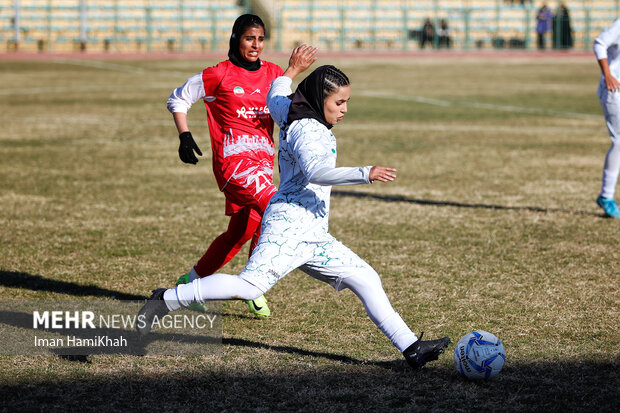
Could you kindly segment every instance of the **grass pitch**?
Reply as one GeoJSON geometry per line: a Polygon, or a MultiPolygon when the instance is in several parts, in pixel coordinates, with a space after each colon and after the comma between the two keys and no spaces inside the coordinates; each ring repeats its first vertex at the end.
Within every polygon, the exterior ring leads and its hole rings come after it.
{"type": "MultiPolygon", "coordinates": [[[[243,302],[226,302],[222,355],[161,357],[97,356],[74,360],[48,356],[0,356],[2,410],[139,409],[229,411],[475,411],[577,411],[582,410],[615,411],[620,404],[619,221],[605,219],[594,202],[600,187],[601,169],[609,141],[595,91],[599,74],[594,57],[453,59],[449,58],[320,58],[343,69],[353,81],[348,117],[333,130],[338,140],[339,165],[389,165],[399,169],[395,183],[333,188],[331,232],[377,269],[393,305],[413,329],[432,339],[447,334],[454,340],[448,353],[419,372],[412,372],[386,338],[373,325],[350,290],[338,293],[296,270],[267,293],[273,313],[268,321],[251,318],[243,302]],[[503,372],[493,381],[478,383],[465,381],[455,372],[451,352],[457,340],[472,329],[490,330],[504,341],[508,359],[503,372]]],[[[198,103],[188,115],[191,129],[205,155],[196,166],[182,164],[177,157],[178,138],[165,102],[172,89],[215,60],[60,60],[0,61],[0,120],[0,300],[145,298],[153,287],[169,286],[199,258],[210,241],[225,229],[224,200],[213,179],[204,107],[198,103]]],[[[223,270],[238,273],[247,259],[245,250],[223,270]]],[[[286,57],[270,59],[284,66],[286,57]]]]}

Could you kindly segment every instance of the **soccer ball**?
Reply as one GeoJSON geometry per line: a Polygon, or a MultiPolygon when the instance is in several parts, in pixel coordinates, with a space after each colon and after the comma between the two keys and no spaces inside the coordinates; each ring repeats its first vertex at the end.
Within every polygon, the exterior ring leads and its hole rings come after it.
{"type": "Polygon", "coordinates": [[[454,351],[454,360],[456,369],[465,377],[469,379],[485,379],[492,378],[498,375],[502,369],[506,360],[504,347],[500,340],[494,335],[485,331],[478,330],[467,334],[462,337],[457,344],[454,351]]]}

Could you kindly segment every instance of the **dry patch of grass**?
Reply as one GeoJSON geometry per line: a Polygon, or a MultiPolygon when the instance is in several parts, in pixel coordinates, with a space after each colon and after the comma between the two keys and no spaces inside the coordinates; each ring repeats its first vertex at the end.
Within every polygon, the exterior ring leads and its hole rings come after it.
{"type": "MultiPolygon", "coordinates": [[[[604,219],[594,203],[608,140],[603,121],[462,106],[442,107],[417,102],[355,96],[355,90],[374,90],[439,99],[545,109],[595,116],[601,113],[594,95],[598,74],[591,60],[462,61],[455,88],[453,62],[431,59],[408,64],[372,59],[338,61],[355,83],[346,121],[336,129],[340,165],[386,164],[399,168],[395,183],[333,189],[330,231],[377,269],[395,308],[414,329],[432,337],[447,334],[455,341],[471,329],[485,329],[501,337],[509,356],[504,372],[491,383],[469,383],[458,377],[449,353],[420,372],[411,372],[391,344],[370,322],[357,298],[349,290],[338,293],[296,270],[267,293],[274,315],[270,320],[254,320],[241,302],[224,303],[224,341],[221,355],[184,357],[91,356],[77,361],[48,356],[0,356],[0,392],[6,409],[132,409],[155,405],[162,410],[270,410],[365,411],[578,410],[613,411],[620,403],[617,390],[620,346],[618,222],[604,219]]],[[[0,299],[110,299],[115,296],[146,297],[153,287],[169,286],[201,256],[208,243],[226,228],[222,194],[214,187],[204,109],[198,104],[190,113],[190,125],[205,155],[195,167],[178,161],[176,133],[164,103],[172,88],[199,71],[203,62],[174,61],[127,61],[95,67],[43,62],[0,62],[5,84],[29,84],[32,94],[6,88],[0,114],[6,131],[0,139],[0,299]]],[[[224,270],[235,274],[242,269],[248,254],[244,250],[224,270]]]]}

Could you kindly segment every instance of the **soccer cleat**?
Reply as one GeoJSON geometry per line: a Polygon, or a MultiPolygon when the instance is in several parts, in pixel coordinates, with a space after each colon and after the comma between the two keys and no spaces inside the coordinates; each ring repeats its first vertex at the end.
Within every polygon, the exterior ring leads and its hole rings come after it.
{"type": "Polygon", "coordinates": [[[152,295],[146,302],[139,312],[136,327],[137,331],[142,335],[145,335],[149,333],[153,325],[155,318],[159,319],[169,313],[169,310],[163,298],[166,288],[160,288],[158,289],[152,290],[152,295]]]}
{"type": "Polygon", "coordinates": [[[616,218],[620,218],[620,211],[618,207],[616,202],[611,198],[605,198],[599,195],[596,202],[604,211],[607,217],[616,218]]]}
{"type": "Polygon", "coordinates": [[[177,286],[183,284],[187,284],[190,282],[189,277],[189,273],[185,273],[187,274],[184,274],[177,279],[176,284],[177,286]]]}
{"type": "MultiPolygon", "coordinates": [[[[189,305],[187,308],[194,311],[205,313],[206,309],[203,304],[197,302],[189,305]]],[[[177,287],[179,285],[186,284],[190,283],[189,277],[189,273],[186,273],[178,278],[176,282],[177,287]]]]}
{"type": "Polygon", "coordinates": [[[413,368],[417,369],[423,366],[430,361],[437,360],[440,354],[447,348],[451,341],[449,337],[444,337],[440,339],[422,341],[423,331],[420,335],[419,339],[402,352],[408,364],[413,368]]]}
{"type": "Polygon", "coordinates": [[[268,306],[266,298],[262,295],[256,299],[247,301],[245,302],[249,305],[250,312],[257,316],[265,318],[269,317],[271,314],[270,310],[268,306]]]}

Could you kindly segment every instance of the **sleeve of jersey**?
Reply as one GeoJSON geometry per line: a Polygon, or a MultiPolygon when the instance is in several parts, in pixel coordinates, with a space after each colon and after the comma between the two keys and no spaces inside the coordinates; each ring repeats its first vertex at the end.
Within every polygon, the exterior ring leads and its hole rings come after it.
{"type": "Polygon", "coordinates": [[[321,132],[320,128],[325,128],[321,125],[311,123],[307,123],[303,126],[299,123],[289,130],[288,136],[291,141],[294,153],[304,174],[310,183],[323,186],[369,184],[369,173],[372,166],[360,167],[334,167],[335,160],[327,140],[321,132]]]}
{"type": "Polygon", "coordinates": [[[620,17],[615,22],[596,37],[593,48],[596,56],[597,60],[606,59],[607,57],[607,49],[611,46],[618,43],[620,40],[620,17]]]}
{"type": "Polygon", "coordinates": [[[274,80],[271,84],[270,90],[267,96],[267,103],[271,116],[281,129],[283,128],[286,122],[291,101],[288,97],[292,92],[291,87],[292,83],[292,79],[286,76],[280,76],[274,80]]]}
{"type": "Polygon", "coordinates": [[[372,166],[367,166],[365,167],[334,167],[336,168],[324,167],[315,169],[308,178],[311,183],[323,186],[342,185],[346,185],[369,184],[369,173],[372,166]]]}
{"type": "Polygon", "coordinates": [[[180,112],[187,113],[191,106],[200,99],[204,98],[205,94],[202,77],[202,72],[188,79],[184,85],[174,90],[168,99],[167,104],[167,109],[172,113],[180,112]]]}

